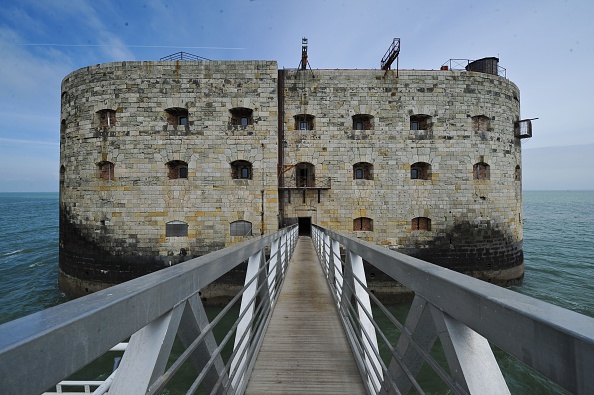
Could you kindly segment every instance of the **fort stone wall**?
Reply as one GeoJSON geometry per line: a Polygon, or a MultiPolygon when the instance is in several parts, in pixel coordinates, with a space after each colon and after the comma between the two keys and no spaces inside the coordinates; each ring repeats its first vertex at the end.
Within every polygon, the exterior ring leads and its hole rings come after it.
{"type": "Polygon", "coordinates": [[[62,82],[60,213],[60,284],[70,295],[78,295],[135,277],[276,229],[278,209],[276,177],[277,159],[277,63],[264,61],[170,62],[125,62],[96,65],[73,72],[62,82]],[[230,227],[234,221],[247,231],[243,236],[231,236],[230,227]],[[233,109],[241,110],[234,121],[233,109]],[[243,115],[248,118],[243,126],[240,121],[243,115]],[[231,166],[236,160],[240,165],[235,169],[231,166]]]}
{"type": "MultiPolygon", "coordinates": [[[[60,287],[70,296],[79,296],[278,229],[288,223],[300,223],[303,232],[313,222],[500,285],[513,284],[523,278],[521,187],[521,145],[515,129],[520,116],[520,91],[512,82],[500,76],[478,72],[443,70],[280,70],[274,61],[164,61],[107,63],[80,69],[67,76],[62,83],[60,211],[60,287]]],[[[383,274],[367,270],[368,281],[378,296],[393,293],[395,286],[383,274]]],[[[238,269],[220,283],[234,286],[243,283],[243,273],[238,269]]],[[[209,291],[214,299],[228,292],[224,285],[209,291]]]]}
{"type": "MultiPolygon", "coordinates": [[[[521,141],[514,136],[514,126],[520,115],[519,89],[507,79],[491,74],[461,71],[402,71],[364,70],[292,70],[284,72],[284,157],[285,179],[298,178],[299,164],[305,162],[312,164],[318,188],[281,190],[281,208],[287,218],[311,217],[312,222],[481,278],[499,284],[512,284],[523,277],[521,193],[521,141]],[[311,121],[310,130],[302,130],[294,118],[306,113],[311,121]],[[369,167],[359,179],[356,173],[356,165],[362,163],[369,167]],[[321,189],[327,178],[331,178],[331,189],[321,189]],[[425,165],[413,175],[411,170],[420,164],[425,165]],[[365,125],[355,124],[362,119],[365,125]]],[[[368,279],[381,288],[381,273],[368,273],[368,279]]]]}

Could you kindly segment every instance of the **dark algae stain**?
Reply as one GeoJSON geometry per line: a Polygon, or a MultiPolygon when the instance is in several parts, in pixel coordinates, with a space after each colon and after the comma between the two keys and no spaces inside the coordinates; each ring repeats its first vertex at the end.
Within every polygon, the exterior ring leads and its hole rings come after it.
{"type": "MultiPolygon", "coordinates": [[[[523,265],[523,241],[516,241],[513,236],[503,231],[492,221],[483,220],[472,223],[466,221],[457,223],[449,228],[444,232],[431,240],[415,243],[412,235],[409,244],[414,246],[398,250],[411,256],[466,274],[477,274],[482,271],[477,277],[489,280],[490,272],[495,273],[499,271],[515,268],[523,265]]],[[[509,285],[521,280],[521,275],[514,279],[509,277],[502,285],[509,285]]]]}

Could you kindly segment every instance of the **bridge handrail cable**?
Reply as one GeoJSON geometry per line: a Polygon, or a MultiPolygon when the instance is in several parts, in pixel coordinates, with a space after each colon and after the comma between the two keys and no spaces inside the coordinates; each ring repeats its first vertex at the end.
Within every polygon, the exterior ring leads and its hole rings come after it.
{"type": "Polygon", "coordinates": [[[115,393],[142,394],[163,387],[174,372],[186,360],[191,360],[199,375],[193,386],[202,386],[217,393],[225,391],[241,393],[245,387],[273,307],[297,241],[297,227],[293,226],[159,271],[31,315],[0,325],[0,392],[14,394],[42,393],[110,350],[113,346],[130,337],[129,342],[109,389],[115,393]],[[247,264],[246,282],[243,288],[215,319],[209,322],[199,295],[199,291],[246,260],[247,264]],[[222,318],[241,298],[239,317],[225,337],[226,343],[235,335],[234,352],[225,363],[221,355],[224,344],[217,344],[212,330],[222,318]],[[173,341],[177,334],[186,348],[181,357],[165,372],[173,341]]]}
{"type": "MultiPolygon", "coordinates": [[[[369,382],[371,393],[379,392],[378,382],[385,376],[389,386],[393,391],[397,388],[394,378],[382,360],[377,347],[363,347],[358,341],[352,344],[357,349],[357,353],[364,359],[358,359],[359,367],[364,372],[363,376],[367,378],[372,375],[379,380],[369,382]],[[378,363],[367,366],[363,360],[375,359],[378,363]],[[381,365],[381,373],[379,369],[377,364],[381,365]]],[[[356,332],[359,327],[368,344],[376,344],[366,329],[358,314],[357,308],[365,303],[348,282],[343,282],[344,286],[356,303],[347,302],[346,298],[339,299],[338,295],[343,292],[336,288],[336,284],[332,283],[331,287],[336,291],[332,294],[335,301],[343,314],[347,316],[346,322],[355,323],[356,325],[346,325],[345,329],[350,339],[356,339],[360,335],[356,332]]],[[[394,318],[391,312],[381,303],[358,277],[354,276],[350,279],[360,286],[374,303],[386,316],[403,336],[408,336],[400,322],[394,318]]],[[[411,344],[440,378],[452,389],[455,385],[443,368],[424,350],[413,340],[411,344]]],[[[374,319],[372,311],[362,306],[361,311],[373,326],[375,331],[381,338],[383,343],[389,350],[391,355],[398,355],[387,336],[374,319]]],[[[425,393],[406,365],[402,363],[397,357],[394,361],[399,364],[404,373],[418,394],[425,393]]],[[[327,277],[331,275],[331,268],[327,265],[324,269],[327,277]]],[[[338,270],[332,274],[339,277],[345,281],[342,273],[338,270]]],[[[340,256],[333,251],[332,258],[342,262],[340,256]]]]}
{"type": "Polygon", "coordinates": [[[416,378],[423,364],[427,363],[455,394],[495,394],[510,393],[491,348],[490,342],[573,394],[594,394],[594,319],[391,250],[368,242],[314,225],[312,231],[312,238],[339,311],[369,393],[407,393],[412,385],[418,393],[423,393],[416,378]],[[367,287],[363,261],[386,274],[413,292],[415,296],[404,325],[400,323],[367,287]],[[400,334],[394,347],[374,320],[370,301],[380,309],[400,334]],[[437,338],[441,342],[451,374],[447,372],[430,354],[437,338]],[[389,351],[388,366],[378,356],[377,334],[389,351]]]}

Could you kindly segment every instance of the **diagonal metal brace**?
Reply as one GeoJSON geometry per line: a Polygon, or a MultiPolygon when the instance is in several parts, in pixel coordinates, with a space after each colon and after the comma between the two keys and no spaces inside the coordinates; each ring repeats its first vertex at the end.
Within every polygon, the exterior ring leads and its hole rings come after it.
{"type": "Polygon", "coordinates": [[[133,334],[130,340],[110,389],[111,393],[117,394],[138,395],[145,394],[148,388],[164,371],[184,308],[185,303],[182,303],[133,334]]]}
{"type": "MultiPolygon", "coordinates": [[[[198,294],[194,294],[188,301],[186,305],[178,332],[178,336],[183,344],[186,348],[197,338],[201,335],[207,325],[209,325],[209,321],[202,303],[198,294]]],[[[190,360],[193,364],[196,371],[201,372],[207,364],[216,351],[217,345],[213,332],[210,331],[191,356],[190,360]]],[[[220,354],[215,357],[213,366],[206,375],[203,382],[204,387],[210,392],[222,375],[223,388],[227,385],[229,379],[224,363],[220,354]]]]}
{"type": "Polygon", "coordinates": [[[488,341],[482,336],[466,326],[435,307],[431,306],[431,314],[438,332],[452,376],[455,382],[471,394],[487,394],[500,395],[510,394],[509,390],[488,341]]]}
{"type": "MultiPolygon", "coordinates": [[[[413,344],[413,342],[422,350],[428,353],[432,348],[437,338],[437,331],[430,311],[428,302],[421,297],[416,295],[413,301],[404,326],[406,333],[401,335],[395,348],[396,354],[402,356],[398,362],[393,357],[388,368],[399,391],[404,394],[408,393],[413,385],[409,376],[416,378],[422,367],[425,361],[422,355],[413,344]],[[409,374],[402,367],[406,366],[409,374]]],[[[391,394],[395,392],[391,389],[383,388],[391,394]]]]}

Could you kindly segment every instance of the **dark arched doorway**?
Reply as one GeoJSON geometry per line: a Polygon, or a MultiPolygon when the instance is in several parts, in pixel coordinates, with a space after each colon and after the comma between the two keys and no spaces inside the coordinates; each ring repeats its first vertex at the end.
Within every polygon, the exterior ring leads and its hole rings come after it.
{"type": "Polygon", "coordinates": [[[306,236],[311,237],[311,217],[298,217],[299,236],[306,236]]]}

